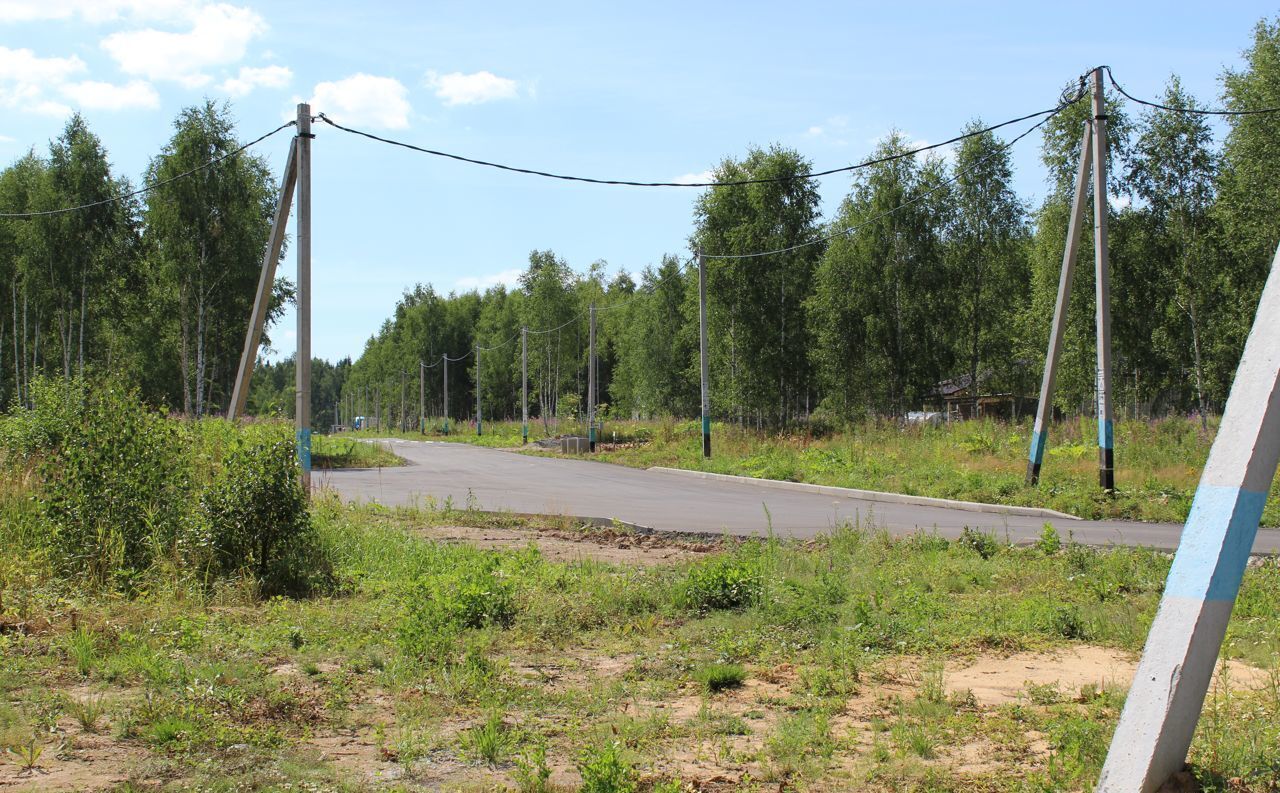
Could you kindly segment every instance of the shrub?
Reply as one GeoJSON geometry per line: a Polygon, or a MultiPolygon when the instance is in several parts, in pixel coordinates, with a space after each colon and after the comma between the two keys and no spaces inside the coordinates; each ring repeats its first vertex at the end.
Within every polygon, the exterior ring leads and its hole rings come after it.
{"type": "Polygon", "coordinates": [[[225,577],[246,573],[254,577],[265,594],[303,595],[331,581],[331,567],[309,519],[306,496],[300,481],[293,438],[285,425],[273,424],[251,428],[233,442],[222,466],[200,496],[194,545],[203,553],[207,568],[214,576],[225,577]]]}
{"type": "Polygon", "coordinates": [[[1052,556],[1059,552],[1062,546],[1061,537],[1051,522],[1045,522],[1040,537],[1035,544],[1037,549],[1043,554],[1047,556],[1052,556]]]}
{"type": "Polygon", "coordinates": [[[716,557],[695,565],[688,571],[687,578],[677,592],[677,602],[683,608],[703,612],[714,610],[742,608],[759,602],[763,587],[763,573],[760,558],[739,553],[716,557]]]}
{"type": "Polygon", "coordinates": [[[984,560],[990,559],[1000,551],[1000,543],[993,534],[980,531],[967,526],[962,529],[961,535],[957,541],[957,545],[967,548],[978,554],[984,560]]]}
{"type": "Polygon", "coordinates": [[[578,769],[583,781],[580,789],[581,793],[634,793],[637,789],[637,774],[634,768],[623,759],[623,751],[618,741],[614,740],[601,747],[586,750],[579,760],[578,769]]]}
{"type": "Polygon", "coordinates": [[[67,574],[84,577],[93,583],[128,588],[134,577],[172,547],[182,525],[190,485],[178,425],[145,407],[135,391],[107,381],[88,388],[78,381],[52,386],[48,381],[33,389],[34,407],[10,420],[19,427],[6,440],[27,453],[36,455],[42,516],[51,531],[60,567],[67,574]]]}
{"type": "Polygon", "coordinates": [[[420,658],[443,657],[452,646],[455,639],[463,630],[494,626],[508,628],[515,619],[514,587],[497,568],[498,557],[491,553],[469,558],[448,571],[425,573],[411,584],[406,594],[407,612],[400,628],[400,643],[408,655],[420,658]]]}

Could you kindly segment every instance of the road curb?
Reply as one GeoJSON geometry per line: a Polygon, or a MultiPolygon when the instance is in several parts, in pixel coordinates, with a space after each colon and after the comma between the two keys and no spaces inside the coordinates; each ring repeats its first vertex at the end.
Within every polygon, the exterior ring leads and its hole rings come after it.
{"type": "Polygon", "coordinates": [[[646,470],[696,478],[754,484],[761,487],[802,492],[809,492],[844,498],[878,502],[947,508],[981,513],[1014,515],[1052,519],[1078,521],[1083,519],[1073,515],[1045,508],[1003,505],[883,492],[741,476],[667,467],[652,467],[646,470]]]}

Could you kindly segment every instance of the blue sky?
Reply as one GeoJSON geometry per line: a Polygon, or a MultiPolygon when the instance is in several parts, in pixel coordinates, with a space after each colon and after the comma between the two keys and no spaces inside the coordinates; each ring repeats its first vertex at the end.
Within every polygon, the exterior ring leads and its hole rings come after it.
{"type": "MultiPolygon", "coordinates": [[[[184,2],[169,0],[0,0],[0,160],[10,162],[32,146],[44,152],[72,109],[80,109],[108,148],[116,171],[136,181],[170,135],[177,111],[206,97],[231,100],[242,138],[253,138],[291,117],[298,100],[353,126],[438,149],[547,170],[636,180],[675,180],[700,174],[754,144],[780,143],[800,150],[820,169],[858,162],[893,128],[920,142],[946,140],[975,116],[991,123],[1051,106],[1066,81],[1094,64],[1108,63],[1129,91],[1154,98],[1172,72],[1201,100],[1216,104],[1222,67],[1236,67],[1258,20],[1279,10],[1255,3],[932,3],[694,2],[596,3],[184,2]]],[[[446,292],[513,280],[532,249],[554,249],[580,271],[597,259],[634,273],[666,252],[685,253],[697,190],[628,188],[567,184],[458,164],[383,146],[319,125],[313,149],[314,353],[330,359],[358,355],[405,289],[421,281],[446,292]]],[[[1018,190],[1028,200],[1042,196],[1044,176],[1034,135],[1013,150],[1018,190]]],[[[847,174],[821,180],[828,217],[851,184],[847,174]]],[[[283,134],[258,148],[279,172],[288,144],[283,134]]],[[[293,318],[289,315],[273,335],[281,355],[293,351],[293,318]]]]}

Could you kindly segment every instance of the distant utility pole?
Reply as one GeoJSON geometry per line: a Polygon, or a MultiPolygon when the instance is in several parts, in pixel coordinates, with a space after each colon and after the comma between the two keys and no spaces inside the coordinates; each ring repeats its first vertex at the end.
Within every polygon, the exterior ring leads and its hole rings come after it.
{"type": "Polygon", "coordinates": [[[419,365],[420,385],[419,392],[419,425],[420,433],[425,434],[426,423],[425,420],[425,364],[420,358],[419,365]]]}
{"type": "Polygon", "coordinates": [[[309,497],[311,481],[311,192],[311,113],[309,104],[302,103],[297,106],[297,137],[298,159],[297,189],[298,193],[296,310],[297,316],[297,350],[295,359],[296,381],[296,417],[297,451],[304,490],[309,497]]]}
{"type": "Polygon", "coordinates": [[[528,393],[527,354],[527,326],[523,326],[521,331],[522,345],[522,445],[528,443],[528,393]]]}
{"type": "Polygon", "coordinates": [[[595,364],[596,310],[593,302],[589,307],[589,342],[587,412],[588,426],[589,452],[596,452],[596,432],[595,419],[596,397],[596,368],[595,364]]]}
{"type": "Polygon", "coordinates": [[[442,395],[443,407],[443,434],[447,436],[449,433],[449,411],[448,388],[448,363],[449,361],[447,353],[442,353],[443,369],[442,395]]]}
{"type": "Polygon", "coordinates": [[[475,369],[476,373],[475,380],[476,406],[476,422],[477,436],[482,436],[481,393],[481,369],[480,348],[478,344],[475,349],[476,364],[475,369]]]}
{"type": "Polygon", "coordinates": [[[1151,793],[1183,767],[1204,702],[1280,456],[1280,356],[1275,355],[1275,340],[1280,332],[1280,254],[1277,250],[1210,454],[1204,468],[1159,605],[1096,788],[1099,793],[1151,793]]]}
{"type": "Polygon", "coordinates": [[[406,371],[402,369],[400,373],[400,409],[398,427],[400,432],[406,431],[406,371]]]}
{"type": "Polygon", "coordinates": [[[1072,270],[1079,243],[1089,160],[1093,169],[1096,305],[1096,342],[1097,356],[1096,379],[1100,487],[1107,492],[1114,491],[1114,441],[1111,378],[1111,324],[1109,298],[1109,262],[1107,226],[1108,206],[1106,179],[1106,123],[1101,66],[1092,73],[1092,120],[1086,123],[1066,248],[1046,362],[1028,460],[1027,484],[1037,485],[1044,455],[1052,406],[1052,390],[1063,341],[1072,270]]]}
{"type": "Polygon", "coordinates": [[[711,455],[708,342],[705,263],[701,248],[696,253],[698,269],[699,301],[700,359],[701,381],[701,400],[703,455],[708,459],[711,455]]]}

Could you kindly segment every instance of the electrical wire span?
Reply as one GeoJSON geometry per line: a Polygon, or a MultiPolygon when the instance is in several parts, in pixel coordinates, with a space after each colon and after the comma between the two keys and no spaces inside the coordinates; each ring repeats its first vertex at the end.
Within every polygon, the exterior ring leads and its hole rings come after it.
{"type": "Polygon", "coordinates": [[[147,193],[158,188],[191,176],[239,154],[291,126],[296,126],[297,121],[289,121],[269,132],[227,153],[189,170],[120,195],[81,205],[56,209],[18,213],[0,213],[0,219],[26,219],[59,215],[91,208],[121,201],[147,193]]]}

